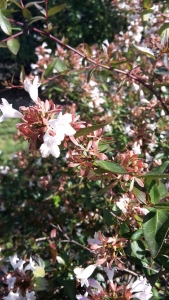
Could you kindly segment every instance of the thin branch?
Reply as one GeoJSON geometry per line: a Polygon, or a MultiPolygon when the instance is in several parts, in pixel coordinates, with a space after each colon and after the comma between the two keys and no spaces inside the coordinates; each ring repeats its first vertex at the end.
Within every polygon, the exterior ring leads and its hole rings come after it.
{"type": "Polygon", "coordinates": [[[13,35],[1,41],[4,42],[5,42],[18,36],[24,33],[22,32],[24,31],[20,31],[20,32],[13,35]]]}

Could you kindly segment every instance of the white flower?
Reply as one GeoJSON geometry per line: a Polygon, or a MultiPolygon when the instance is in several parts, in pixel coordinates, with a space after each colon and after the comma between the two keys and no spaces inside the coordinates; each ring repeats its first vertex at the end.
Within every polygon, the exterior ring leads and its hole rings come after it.
{"type": "Polygon", "coordinates": [[[78,294],[80,295],[76,295],[76,299],[81,300],[86,300],[90,299],[88,297],[87,299],[88,293],[87,291],[84,295],[78,294]]]}
{"type": "Polygon", "coordinates": [[[58,146],[59,143],[60,145],[60,139],[57,138],[57,135],[53,136],[55,137],[51,136],[48,132],[46,132],[43,138],[44,139],[44,143],[41,145],[40,150],[42,157],[45,158],[49,156],[51,153],[54,157],[58,158],[60,155],[60,150],[58,146]]]}
{"type": "Polygon", "coordinates": [[[13,288],[16,281],[16,277],[13,277],[9,274],[7,275],[6,284],[8,284],[8,290],[11,291],[9,290],[13,288]]]}
{"type": "Polygon", "coordinates": [[[9,256],[9,260],[13,268],[13,269],[17,269],[18,268],[21,272],[23,269],[23,265],[25,262],[25,261],[21,259],[19,261],[19,259],[15,253],[13,256],[9,256]]]}
{"type": "Polygon", "coordinates": [[[131,289],[131,293],[135,293],[132,296],[132,298],[138,298],[140,300],[147,300],[151,298],[152,296],[152,289],[151,285],[147,282],[147,279],[142,276],[139,278],[132,284],[131,289]]]}
{"type": "Polygon", "coordinates": [[[4,115],[0,116],[0,122],[1,122],[7,119],[8,118],[23,118],[23,115],[18,111],[12,108],[12,104],[9,104],[7,100],[3,98],[2,99],[2,103],[4,103],[0,105],[0,109],[3,114],[4,115]]]}
{"type": "Polygon", "coordinates": [[[38,83],[38,76],[34,76],[36,77],[34,79],[32,84],[30,81],[30,80],[26,78],[24,81],[24,88],[29,94],[33,101],[36,102],[38,99],[38,87],[42,84],[38,83]]]}
{"type": "Polygon", "coordinates": [[[34,271],[35,269],[35,261],[33,261],[31,255],[30,257],[28,266],[27,264],[25,268],[24,267],[24,272],[26,272],[28,270],[34,271]]]}
{"type": "Polygon", "coordinates": [[[26,291],[26,299],[29,300],[35,300],[36,299],[35,292],[34,291],[30,292],[26,291]]]}
{"type": "Polygon", "coordinates": [[[123,213],[126,214],[127,212],[128,207],[130,199],[125,195],[122,195],[122,197],[118,199],[120,200],[116,202],[116,204],[123,213]]]}
{"type": "Polygon", "coordinates": [[[132,149],[133,150],[135,154],[140,155],[141,153],[140,143],[139,145],[138,142],[134,142],[132,149]]]}
{"type": "Polygon", "coordinates": [[[64,139],[65,135],[70,136],[74,135],[76,132],[72,127],[70,124],[72,121],[72,115],[68,113],[67,113],[63,115],[62,116],[62,112],[60,112],[57,118],[58,119],[52,119],[48,121],[48,124],[52,127],[56,134],[58,141],[61,141],[57,144],[60,144],[64,139]]]}
{"type": "Polygon", "coordinates": [[[102,243],[98,238],[98,233],[95,232],[94,237],[94,239],[91,238],[91,240],[89,237],[88,242],[88,243],[92,245],[95,244],[102,245],[102,243]]]}
{"type": "Polygon", "coordinates": [[[24,297],[20,294],[18,290],[16,291],[18,292],[14,293],[11,291],[10,292],[8,295],[9,296],[4,296],[3,299],[6,300],[26,300],[26,297],[24,297]]]}
{"type": "Polygon", "coordinates": [[[83,269],[79,267],[75,268],[74,271],[75,274],[77,279],[79,279],[81,283],[81,287],[82,286],[86,285],[86,287],[89,287],[89,283],[88,279],[92,273],[93,273],[97,266],[97,264],[92,264],[94,265],[89,265],[87,268],[83,269]]]}
{"type": "Polygon", "coordinates": [[[114,274],[117,269],[117,267],[110,268],[104,267],[103,268],[106,273],[108,277],[109,281],[112,281],[114,276],[114,274]]]}

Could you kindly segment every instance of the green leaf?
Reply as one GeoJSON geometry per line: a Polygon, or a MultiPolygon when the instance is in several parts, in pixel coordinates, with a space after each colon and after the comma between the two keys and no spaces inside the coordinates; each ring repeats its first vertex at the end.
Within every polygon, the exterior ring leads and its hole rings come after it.
{"type": "Polygon", "coordinates": [[[101,128],[102,128],[108,124],[110,124],[112,122],[113,118],[111,117],[109,118],[108,118],[106,122],[101,124],[91,126],[84,128],[81,129],[76,132],[75,137],[76,138],[81,137],[79,136],[83,136],[95,131],[96,130],[100,129],[101,128]]]}
{"type": "Polygon", "coordinates": [[[17,55],[18,51],[19,51],[20,45],[19,41],[17,39],[13,38],[14,39],[9,39],[7,42],[8,49],[15,55],[17,55]]]}
{"type": "Polygon", "coordinates": [[[11,24],[10,23],[7,19],[2,13],[0,10],[0,26],[2,30],[5,34],[10,35],[12,34],[11,24]]]}
{"type": "Polygon", "coordinates": [[[125,238],[129,237],[130,230],[128,226],[125,222],[123,222],[120,227],[119,232],[119,234],[123,237],[127,237],[125,238]]]}
{"type": "Polygon", "coordinates": [[[58,58],[56,58],[55,61],[54,69],[58,72],[62,72],[66,70],[67,68],[63,60],[62,60],[58,58]]]}
{"type": "Polygon", "coordinates": [[[141,229],[143,228],[139,229],[136,231],[134,233],[131,237],[132,242],[133,241],[136,241],[142,238],[143,236],[143,229],[141,229]]]}
{"type": "Polygon", "coordinates": [[[154,54],[152,50],[146,47],[142,47],[135,45],[134,45],[137,49],[148,56],[152,57],[155,61],[155,57],[154,54]]]}
{"type": "Polygon", "coordinates": [[[115,225],[117,225],[117,219],[113,216],[111,214],[107,209],[103,209],[103,218],[105,222],[106,222],[108,226],[115,225]]]}
{"type": "Polygon", "coordinates": [[[30,21],[32,16],[30,11],[25,7],[24,7],[22,11],[23,16],[26,20],[30,21]]]}
{"type": "Polygon", "coordinates": [[[37,277],[34,284],[33,289],[36,291],[46,291],[48,287],[48,283],[46,279],[42,277],[37,277]]]}
{"type": "Polygon", "coordinates": [[[139,188],[133,187],[133,192],[136,198],[142,203],[146,204],[146,193],[143,192],[138,189],[139,188]]]}
{"type": "Polygon", "coordinates": [[[112,60],[111,63],[111,68],[116,68],[118,66],[127,62],[127,60],[123,60],[125,59],[121,60],[112,60]]]}
{"type": "Polygon", "coordinates": [[[152,4],[152,0],[143,0],[143,7],[147,9],[151,9],[150,8],[152,4]]]}
{"type": "Polygon", "coordinates": [[[155,204],[159,201],[160,197],[160,193],[158,189],[158,183],[157,185],[156,181],[153,180],[151,184],[150,193],[151,203],[154,204],[155,204]]]}
{"type": "Polygon", "coordinates": [[[30,25],[35,22],[42,20],[46,20],[46,18],[42,16],[37,16],[35,17],[34,17],[30,20],[32,21],[29,21],[27,25],[29,26],[30,25]]]}
{"type": "Polygon", "coordinates": [[[95,68],[91,69],[88,73],[87,78],[87,82],[88,84],[95,70],[95,68]]]}
{"type": "Polygon", "coordinates": [[[50,17],[50,16],[55,14],[61,11],[66,7],[66,3],[62,4],[61,5],[50,8],[48,12],[48,17],[50,17]]]}
{"type": "Polygon", "coordinates": [[[154,204],[154,208],[159,209],[169,210],[169,202],[161,202],[155,205],[154,204]]]}
{"type": "Polygon", "coordinates": [[[133,241],[131,244],[131,248],[135,256],[140,259],[143,259],[145,255],[145,247],[143,243],[144,242],[137,240],[139,241],[133,241]]]}
{"type": "Polygon", "coordinates": [[[18,2],[14,0],[10,0],[10,2],[11,2],[18,6],[18,7],[22,9],[22,7],[18,2]]]}
{"type": "Polygon", "coordinates": [[[45,276],[45,272],[44,268],[43,268],[40,266],[35,266],[35,270],[33,272],[34,276],[37,277],[44,277],[45,276]]]}
{"type": "Polygon", "coordinates": [[[7,2],[4,0],[0,0],[0,10],[8,8],[7,7],[7,2]]]}
{"type": "Polygon", "coordinates": [[[167,167],[169,163],[169,161],[164,162],[161,166],[160,166],[153,169],[152,172],[161,173],[163,173],[167,167]]]}
{"type": "Polygon", "coordinates": [[[154,73],[161,75],[169,75],[169,70],[163,67],[158,67],[160,68],[155,68],[154,71],[154,73]]]}
{"type": "Polygon", "coordinates": [[[46,71],[45,69],[44,75],[46,78],[50,76],[52,73],[55,65],[57,61],[57,58],[54,58],[52,62],[48,65],[46,71]]]}
{"type": "Polygon", "coordinates": [[[35,5],[36,6],[38,4],[44,3],[44,0],[42,1],[36,1],[30,2],[25,5],[25,7],[29,7],[35,5]]]}
{"type": "Polygon", "coordinates": [[[162,38],[162,37],[166,31],[168,37],[169,35],[169,22],[164,23],[161,27],[160,26],[159,33],[160,37],[162,38]]]}
{"type": "Polygon", "coordinates": [[[167,174],[163,173],[160,174],[159,172],[159,174],[155,172],[151,171],[152,172],[149,172],[143,175],[137,177],[140,178],[147,178],[156,179],[165,178],[169,178],[169,174],[165,173],[167,174]]]}
{"type": "Polygon", "coordinates": [[[94,165],[98,166],[105,170],[106,171],[108,171],[115,174],[127,174],[126,170],[121,166],[118,164],[111,161],[97,160],[94,163],[94,165]]]}
{"type": "Polygon", "coordinates": [[[7,48],[7,44],[4,42],[0,42],[0,48],[7,48]]]}
{"type": "Polygon", "coordinates": [[[163,244],[166,234],[168,230],[169,224],[169,217],[168,213],[164,210],[158,210],[155,212],[150,212],[144,217],[143,222],[143,229],[144,237],[149,247],[150,252],[153,258],[157,256],[163,244]]]}
{"type": "Polygon", "coordinates": [[[106,171],[108,171],[115,174],[127,174],[126,170],[121,166],[118,164],[111,161],[100,160],[96,160],[94,163],[95,166],[99,166],[101,168],[106,171]]]}
{"type": "Polygon", "coordinates": [[[74,300],[76,297],[76,282],[75,280],[67,279],[68,280],[63,280],[64,292],[64,293],[68,295],[70,300],[74,300]]]}

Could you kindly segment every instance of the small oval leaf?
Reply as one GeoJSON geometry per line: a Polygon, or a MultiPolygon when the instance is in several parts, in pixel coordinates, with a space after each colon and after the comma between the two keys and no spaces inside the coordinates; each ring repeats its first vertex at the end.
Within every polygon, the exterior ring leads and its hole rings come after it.
{"type": "Polygon", "coordinates": [[[16,39],[14,38],[7,41],[7,43],[8,49],[15,55],[17,55],[18,51],[19,51],[20,45],[19,41],[16,39]]]}

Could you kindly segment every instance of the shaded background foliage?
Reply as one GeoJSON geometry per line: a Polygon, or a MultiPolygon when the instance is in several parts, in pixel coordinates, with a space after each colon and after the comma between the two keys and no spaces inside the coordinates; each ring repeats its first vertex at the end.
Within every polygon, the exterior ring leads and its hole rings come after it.
{"type": "MultiPolygon", "coordinates": [[[[76,47],[82,42],[91,45],[97,43],[101,43],[106,39],[112,41],[115,33],[117,33],[121,30],[124,30],[126,23],[125,18],[117,14],[115,9],[111,4],[112,0],[107,0],[103,1],[99,0],[87,0],[82,2],[78,0],[65,0],[67,1],[59,0],[48,0],[48,6],[49,8],[55,5],[66,3],[66,8],[57,15],[50,17],[50,21],[53,25],[52,33],[59,38],[65,36],[71,46],[76,47]]],[[[24,34],[18,37],[21,47],[17,56],[13,55],[11,52],[1,48],[1,55],[3,58],[3,64],[0,65],[0,81],[2,81],[6,78],[10,79],[11,75],[15,73],[16,79],[19,75],[21,65],[24,65],[26,73],[29,74],[31,70],[30,67],[30,62],[35,63],[37,59],[34,50],[36,47],[42,43],[43,38],[39,41],[36,35],[28,31],[26,27],[24,34]]],[[[12,5],[15,11],[13,14],[13,18],[22,22],[22,17],[19,9],[17,9],[16,5],[12,5]]],[[[33,16],[41,15],[35,7],[31,6],[29,9],[33,16]]],[[[55,46],[53,42],[49,40],[48,44],[50,48],[54,50],[55,46]]],[[[1,30],[0,35],[0,40],[6,37],[1,30]]],[[[41,21],[36,22],[36,28],[41,27],[41,21]]],[[[31,1],[28,0],[24,0],[24,6],[31,1]]]]}

